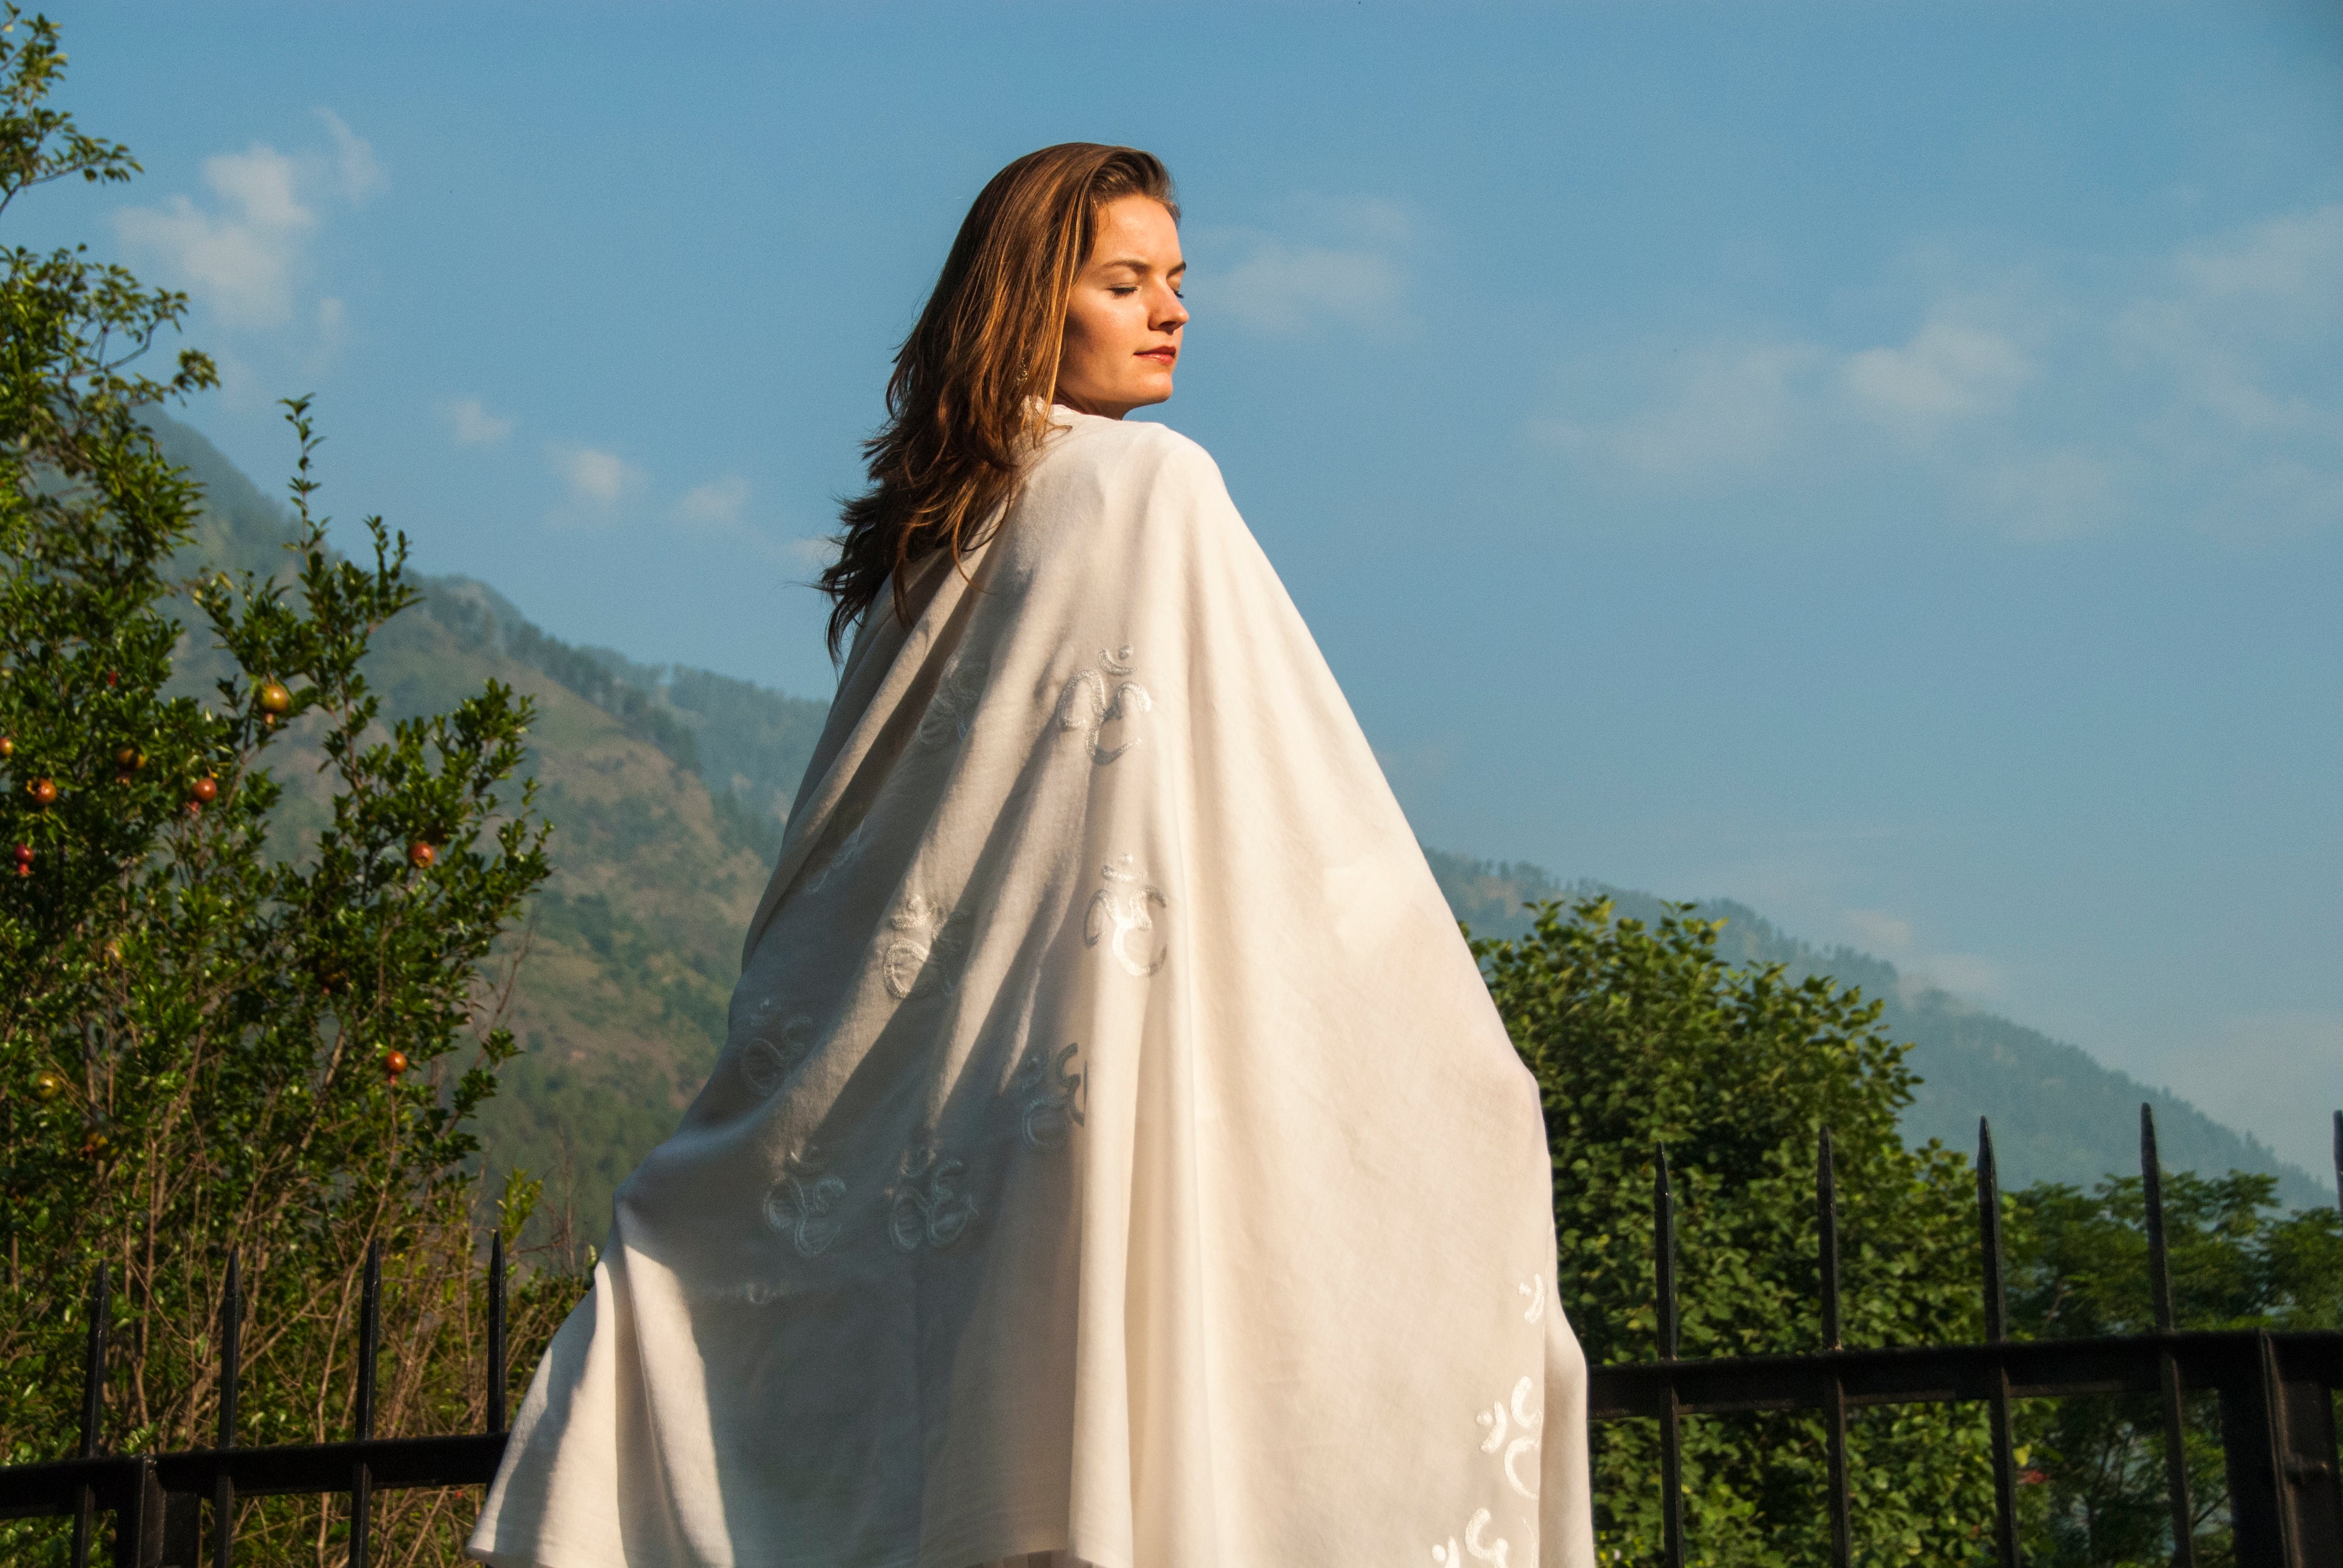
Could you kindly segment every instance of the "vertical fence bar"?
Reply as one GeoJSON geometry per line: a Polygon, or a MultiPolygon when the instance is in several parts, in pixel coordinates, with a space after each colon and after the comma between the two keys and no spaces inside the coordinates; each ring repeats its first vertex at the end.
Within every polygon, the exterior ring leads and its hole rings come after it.
{"type": "MultiPolygon", "coordinates": [[[[1659,1358],[1663,1363],[1673,1363],[1678,1355],[1678,1318],[1674,1265],[1675,1241],[1672,1181],[1664,1146],[1656,1151],[1654,1196],[1654,1265],[1659,1358]]],[[[1665,1380],[1661,1421],[1664,1544],[1665,1568],[1684,1568],[1685,1552],[1678,1396],[1672,1375],[1665,1380]]]]}
{"type": "MultiPolygon", "coordinates": [[[[101,1261],[96,1270],[89,1300],[89,1315],[85,1351],[85,1383],[77,1455],[84,1459],[96,1458],[103,1416],[106,1378],[107,1326],[110,1313],[110,1282],[108,1266],[101,1261]]],[[[78,1488],[71,1547],[71,1568],[87,1568],[95,1524],[95,1493],[85,1483],[78,1488]]]]}
{"type": "Polygon", "coordinates": [[[141,1453],[132,1458],[116,1512],[115,1568],[160,1568],[165,1555],[165,1523],[168,1503],[160,1487],[150,1455],[141,1453]]]}
{"type": "MultiPolygon", "coordinates": [[[[2186,1465],[2185,1417],[2182,1385],[2176,1356],[2166,1347],[2158,1358],[2174,1568],[2194,1568],[2193,1518],[2186,1465]]],[[[2151,1104],[2142,1102],[2140,1113],[2140,1148],[2145,1219],[2148,1240],[2154,1319],[2157,1334],[2169,1336],[2176,1330],[2167,1234],[2162,1203],[2160,1161],[2151,1104]]]]}
{"type": "MultiPolygon", "coordinates": [[[[230,1250],[221,1306],[220,1347],[220,1393],[216,1446],[224,1452],[234,1447],[240,1376],[241,1293],[238,1253],[230,1250]]],[[[215,1478],[213,1500],[213,1568],[232,1568],[235,1503],[234,1482],[224,1471],[215,1478]]]]}
{"type": "MultiPolygon", "coordinates": [[[[1825,1350],[1835,1352],[1843,1348],[1839,1292],[1839,1261],[1834,1160],[1830,1132],[1825,1127],[1819,1136],[1816,1172],[1816,1206],[1819,1239],[1819,1280],[1825,1350]]],[[[1839,1568],[1850,1568],[1852,1554],[1849,1480],[1847,1471],[1845,1402],[1843,1382],[1835,1369],[1825,1373],[1825,1404],[1833,1563],[1839,1568]]]]}
{"type": "Polygon", "coordinates": [[[507,1430],[507,1307],[504,1245],[500,1227],[492,1238],[488,1289],[488,1400],[487,1408],[488,1431],[498,1433],[507,1430]]]}
{"type": "MultiPolygon", "coordinates": [[[[1981,1245],[1984,1265],[1985,1315],[1987,1342],[1997,1344],[2006,1342],[2007,1329],[1996,1163],[1987,1119],[1980,1118],[1977,1181],[1981,1245]]],[[[2016,1513],[2016,1479],[2010,1394],[2006,1367],[1996,1362],[1992,1372],[1989,1402],[1996,1499],[1996,1537],[1997,1559],[2003,1568],[2016,1568],[2019,1562],[2016,1513]]]]}
{"type": "Polygon", "coordinates": [[[2338,1187],[2338,1207],[2343,1207],[2343,1109],[2333,1112],[2333,1149],[2338,1187]]]}
{"type": "MultiPolygon", "coordinates": [[[[378,1352],[380,1279],[380,1242],[370,1241],[367,1251],[362,1288],[357,1389],[357,1436],[361,1442],[374,1437],[376,1378],[378,1352]]],[[[353,1465],[351,1479],[351,1518],[347,1568],[367,1568],[369,1541],[371,1477],[369,1465],[363,1458],[353,1465]]]]}

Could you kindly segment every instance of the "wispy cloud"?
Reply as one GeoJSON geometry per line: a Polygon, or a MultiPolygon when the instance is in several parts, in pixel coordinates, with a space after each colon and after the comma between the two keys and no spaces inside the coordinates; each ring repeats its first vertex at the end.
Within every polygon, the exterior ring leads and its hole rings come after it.
{"type": "Polygon", "coordinates": [[[1192,298],[1194,307],[1272,336],[1297,336],[1325,327],[1385,331],[1401,324],[1408,279],[1405,255],[1415,227],[1403,207],[1376,198],[1295,197],[1289,223],[1275,230],[1236,227],[1202,230],[1195,236],[1202,260],[1192,257],[1192,298]]]}
{"type": "Polygon", "coordinates": [[[340,116],[328,108],[320,107],[314,111],[327,131],[335,148],[335,170],[340,194],[354,203],[360,203],[387,184],[387,176],[369,143],[356,134],[340,116]]]}
{"type": "Polygon", "coordinates": [[[694,486],[669,503],[663,515],[676,528],[706,538],[721,539],[750,558],[773,563],[791,571],[813,572],[829,564],[835,551],[827,539],[782,538],[764,508],[752,505],[756,494],[749,478],[734,472],[694,486]]]}
{"type": "Polygon", "coordinates": [[[549,466],[565,490],[564,504],[548,515],[548,521],[557,526],[600,526],[615,520],[621,503],[631,499],[647,488],[648,475],[612,451],[586,446],[549,441],[545,448],[549,466]]]}
{"type": "Polygon", "coordinates": [[[1534,421],[1531,433],[1539,443],[1590,462],[1673,487],[1744,475],[1769,465],[1796,434],[1827,365],[1827,355],[1812,345],[1790,342],[1715,343],[1694,349],[1664,367],[1656,393],[1640,407],[1617,414],[1558,415],[1534,421]]]}
{"type": "Polygon", "coordinates": [[[315,215],[296,195],[294,163],[272,148],[256,144],[244,153],[216,155],[204,161],[204,181],[219,201],[216,210],[199,208],[184,196],[174,196],[160,208],[126,207],[116,214],[116,231],[128,246],[153,254],[183,286],[233,326],[276,327],[292,317],[295,269],[317,221],[315,215]]]}
{"type": "Polygon", "coordinates": [[[1851,909],[1842,911],[1841,921],[1852,944],[1894,963],[1898,970],[1900,986],[1909,995],[1934,989],[1973,1001],[1993,1001],[2006,991],[2006,976],[2001,963],[1982,955],[1922,949],[1912,920],[1880,910],[1851,909]]]}
{"type": "Polygon", "coordinates": [[[477,397],[461,397],[448,400],[440,406],[440,414],[447,425],[453,440],[459,447],[492,446],[500,444],[509,437],[515,427],[515,420],[493,413],[477,397]]]}
{"type": "Polygon", "coordinates": [[[1844,387],[1860,410],[1916,434],[1927,433],[1947,422],[2005,407],[2012,395],[2035,375],[2035,367],[2006,336],[1988,329],[1942,319],[1927,322],[1905,346],[1865,348],[1845,358],[1840,373],[1844,387]]]}
{"type": "MultiPolygon", "coordinates": [[[[202,178],[210,198],[202,204],[176,194],[158,206],[126,206],[113,215],[117,235],[127,247],[153,258],[168,278],[217,315],[224,326],[249,329],[282,328],[302,318],[298,297],[308,267],[310,245],[320,226],[319,206],[324,201],[359,204],[384,184],[385,175],[369,145],[330,111],[318,110],[333,151],[287,155],[264,143],[204,159],[202,178]]],[[[333,300],[331,312],[314,307],[309,317],[321,328],[339,329],[342,307],[333,300]]]]}
{"type": "Polygon", "coordinates": [[[2072,260],[2022,276],[1938,265],[1939,286],[1916,298],[1907,331],[1882,341],[1834,345],[1795,335],[1656,342],[1564,367],[1554,401],[1523,424],[1528,439],[1568,458],[1584,479],[1653,497],[1715,492],[1825,494],[1835,485],[1897,517],[1931,514],[2030,542],[2136,526],[2188,527],[2229,538],[2343,528],[2343,387],[2331,369],[2343,357],[2343,203],[2211,234],[2159,256],[2072,260]]]}
{"type": "Polygon", "coordinates": [[[684,525],[729,529],[740,526],[752,491],[748,479],[738,475],[729,475],[693,487],[679,498],[670,509],[670,515],[684,525]]]}
{"type": "Polygon", "coordinates": [[[826,536],[793,538],[780,548],[784,557],[809,572],[818,572],[829,567],[838,557],[838,549],[834,541],[826,536]]]}

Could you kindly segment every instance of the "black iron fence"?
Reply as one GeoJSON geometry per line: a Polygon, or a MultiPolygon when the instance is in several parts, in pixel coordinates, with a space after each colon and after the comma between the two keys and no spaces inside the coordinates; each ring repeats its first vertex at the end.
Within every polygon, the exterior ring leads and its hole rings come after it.
{"type": "MultiPolygon", "coordinates": [[[[2242,1568],[2331,1568],[2343,1563],[2343,1498],[2332,1395],[2343,1383],[2343,1332],[2176,1331],[2154,1121],[2142,1106],[2142,1173],[2156,1332],[2096,1339],[2008,1340],[1997,1181],[1989,1129],[1981,1125],[1977,1182],[1986,1340],[1974,1344],[1848,1350],[1841,1343],[1837,1213],[1829,1133],[1819,1141],[1816,1192],[1823,1349],[1803,1353],[1693,1361],[1677,1359],[1674,1207],[1664,1154],[1656,1166],[1654,1277],[1660,1360],[1594,1369],[1589,1409],[1593,1420],[1656,1419],[1661,1435],[1664,1563],[1680,1568],[1686,1558],[1680,1425],[1686,1416],[1766,1411],[1817,1411],[1824,1418],[1832,1562],[1844,1568],[1854,1559],[1846,1434],[1849,1410],[1884,1404],[1978,1402],[1989,1407],[1998,1562],[2009,1568],[2020,1563],[2011,1412],[2015,1400],[2128,1393],[2160,1396],[2176,1568],[2194,1568],[2194,1521],[2183,1448],[2184,1396],[2194,1391],[2217,1396],[2236,1563],[2242,1568]]],[[[0,1518],[71,1516],[73,1568],[87,1568],[100,1514],[113,1514],[116,1568],[232,1568],[237,1499],[274,1494],[346,1495],[349,1501],[348,1564],[367,1568],[372,1493],[387,1489],[483,1485],[492,1480],[506,1443],[506,1263],[500,1237],[490,1254],[487,1432],[387,1440],[372,1436],[380,1300],[379,1250],[367,1257],[358,1329],[355,1440],[329,1443],[239,1448],[235,1443],[241,1322],[236,1261],[230,1258],[223,1306],[217,1446],[167,1454],[99,1454],[106,1358],[107,1274],[101,1267],[93,1288],[78,1457],[0,1470],[0,1518]]],[[[2334,1116],[2338,1197],[2343,1199],[2343,1111],[2334,1116]]]]}
{"type": "MultiPolygon", "coordinates": [[[[1986,1339],[1981,1344],[1848,1349],[1841,1342],[1836,1202],[1829,1133],[1821,1134],[1817,1162],[1818,1275],[1824,1349],[1805,1353],[1694,1361],[1678,1360],[1674,1206],[1665,1155],[1656,1161],[1654,1269],[1660,1360],[1593,1370],[1590,1412],[1594,1421],[1654,1417],[1660,1423],[1664,1564],[1681,1568],[1686,1557],[1679,1424],[1685,1416],[1765,1411],[1818,1411],[1824,1417],[1832,1563],[1845,1568],[1854,1560],[1846,1438],[1848,1411],[1861,1406],[1978,1402],[1989,1407],[1998,1562],[2006,1568],[2020,1563],[2011,1412],[2014,1400],[2129,1393],[2160,1395],[2174,1568],[2195,1568],[2195,1526],[2183,1446],[2185,1394],[2207,1391],[2217,1396],[2235,1562],[2242,1568],[2335,1568],[2343,1563],[2343,1507],[2332,1392],[2343,1384],[2343,1332],[2176,1331],[2159,1166],[2152,1110],[2141,1107],[2141,1169],[2155,1332],[2104,1338],[2008,1340],[1998,1183],[1989,1128],[1981,1122],[1976,1179],[1986,1339]]],[[[2343,1111],[2334,1117],[2338,1201],[2343,1201],[2343,1111]]]]}

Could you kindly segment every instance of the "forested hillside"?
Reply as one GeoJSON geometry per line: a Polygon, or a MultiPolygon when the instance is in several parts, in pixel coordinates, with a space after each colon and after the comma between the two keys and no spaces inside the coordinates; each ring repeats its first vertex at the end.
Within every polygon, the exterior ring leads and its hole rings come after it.
{"type": "MultiPolygon", "coordinates": [[[[824,705],[702,670],[636,664],[613,650],[571,646],[544,634],[491,587],[466,578],[426,578],[427,603],[385,630],[370,672],[393,716],[446,708],[492,674],[538,699],[530,764],[554,830],[554,878],[538,901],[509,1012],[526,1051],[487,1111],[484,1129],[492,1168],[518,1163],[547,1178],[549,1214],[574,1213],[583,1241],[598,1241],[613,1186],[673,1125],[719,1051],[741,934],[777,849],[781,823],[823,719],[824,705]]],[[[2135,1169],[2137,1104],[2157,1104],[2167,1164],[2215,1173],[2233,1169],[2280,1173],[2289,1203],[2319,1204],[2332,1196],[2257,1142],[2046,1036],[1936,991],[1905,987],[1891,964],[1845,948],[1820,950],[1783,934],[1749,909],[1721,900],[1702,911],[1729,920],[1719,950],[1735,961],[1784,962],[1795,975],[1825,971],[1884,1001],[1886,1030],[1916,1044],[1912,1060],[1926,1081],[1904,1123],[1907,1138],[1972,1148],[1978,1115],[1991,1116],[2006,1181],[2089,1181],[2106,1171],[2135,1169]]],[[[164,447],[206,488],[209,510],[195,558],[271,570],[287,528],[281,509],[191,429],[158,420],[164,447]]],[[[1513,935],[1526,928],[1523,901],[1600,890],[1632,916],[1653,917],[1660,901],[1649,894],[1561,882],[1539,868],[1473,860],[1428,850],[1451,904],[1479,935],[1513,935]]],[[[287,777],[294,826],[313,825],[322,799],[287,777]]],[[[182,653],[188,681],[203,686],[204,651],[189,643],[182,653]]]]}
{"type": "MultiPolygon", "coordinates": [[[[742,930],[763,886],[789,799],[826,709],[703,671],[648,669],[607,650],[574,648],[544,635],[488,586],[462,578],[422,578],[427,599],[379,635],[369,670],[391,718],[447,707],[491,675],[536,698],[539,707],[528,768],[538,780],[556,873],[538,902],[508,1017],[526,1050],[485,1111],[483,1131],[492,1168],[519,1164],[546,1178],[548,1221],[574,1211],[585,1241],[599,1242],[612,1189],[648,1148],[667,1135],[719,1049],[742,930]]],[[[191,429],[157,420],[164,449],[205,486],[209,511],[189,559],[274,570],[287,528],[281,509],[191,429]]],[[[292,825],[314,829],[323,799],[294,769],[285,769],[292,825]]],[[[207,656],[191,638],[180,658],[190,688],[208,689],[207,656]]]]}

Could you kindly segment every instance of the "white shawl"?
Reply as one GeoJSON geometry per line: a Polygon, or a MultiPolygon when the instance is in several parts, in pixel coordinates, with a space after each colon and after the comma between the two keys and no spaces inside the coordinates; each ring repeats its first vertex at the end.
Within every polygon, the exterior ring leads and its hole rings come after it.
{"type": "Polygon", "coordinates": [[[1161,427],[1063,412],[994,538],[957,573],[935,558],[919,574],[908,628],[881,605],[866,618],[747,945],[724,1054],[679,1128],[622,1186],[592,1291],[560,1330],[535,1376],[471,1549],[498,1565],[738,1564],[744,1568],[958,1568],[1043,1552],[1111,1568],[1591,1568],[1583,1361],[1556,1295],[1551,1169],[1538,1097],[1363,736],[1303,624],[1201,447],[1161,427]]]}

